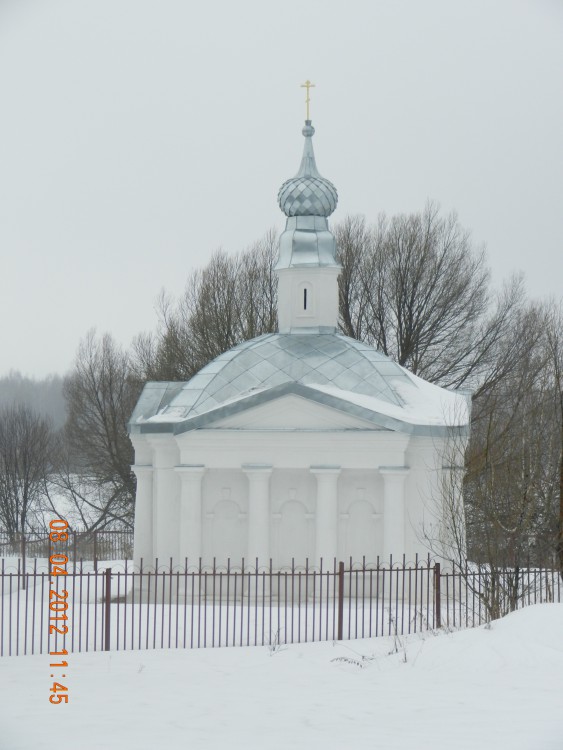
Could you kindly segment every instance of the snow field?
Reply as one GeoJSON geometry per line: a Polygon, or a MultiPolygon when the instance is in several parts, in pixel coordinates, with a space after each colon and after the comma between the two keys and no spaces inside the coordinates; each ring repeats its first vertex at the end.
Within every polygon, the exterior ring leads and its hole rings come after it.
{"type": "Polygon", "coordinates": [[[562,750],[563,734],[563,604],[545,604],[525,608],[485,627],[455,632],[427,632],[414,635],[335,643],[296,644],[274,650],[268,647],[220,649],[135,651],[70,654],[67,679],[70,704],[54,706],[48,700],[51,682],[48,655],[0,660],[0,749],[5,750],[50,750],[54,747],[79,747],[83,750],[171,750],[268,749],[325,750],[475,750],[562,750]]]}

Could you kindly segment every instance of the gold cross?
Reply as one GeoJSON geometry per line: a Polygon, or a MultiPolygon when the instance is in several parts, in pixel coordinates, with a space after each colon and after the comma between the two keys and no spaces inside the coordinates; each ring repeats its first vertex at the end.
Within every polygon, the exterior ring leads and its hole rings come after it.
{"type": "Polygon", "coordinates": [[[303,84],[300,86],[303,87],[307,89],[306,106],[306,119],[310,121],[310,113],[309,109],[310,99],[310,88],[316,86],[308,80],[303,84]]]}

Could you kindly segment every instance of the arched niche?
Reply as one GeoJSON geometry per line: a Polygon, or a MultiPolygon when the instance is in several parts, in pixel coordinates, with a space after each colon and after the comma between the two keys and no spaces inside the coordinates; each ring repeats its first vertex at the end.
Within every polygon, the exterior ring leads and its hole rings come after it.
{"type": "Polygon", "coordinates": [[[296,565],[304,565],[307,557],[312,558],[310,545],[309,514],[304,504],[296,500],[289,500],[281,505],[278,521],[277,547],[278,553],[277,565],[290,565],[293,557],[296,565]]]}
{"type": "Polygon", "coordinates": [[[225,565],[229,558],[233,566],[240,566],[243,557],[246,557],[247,535],[243,515],[238,504],[231,500],[222,499],[215,504],[211,517],[209,547],[215,553],[217,565],[225,565]]]}

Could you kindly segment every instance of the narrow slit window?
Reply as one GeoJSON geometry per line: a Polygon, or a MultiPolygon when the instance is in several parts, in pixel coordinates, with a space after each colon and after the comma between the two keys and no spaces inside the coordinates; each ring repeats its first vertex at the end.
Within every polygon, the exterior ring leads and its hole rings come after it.
{"type": "Polygon", "coordinates": [[[307,310],[307,291],[306,287],[303,291],[303,309],[306,310],[307,310]]]}

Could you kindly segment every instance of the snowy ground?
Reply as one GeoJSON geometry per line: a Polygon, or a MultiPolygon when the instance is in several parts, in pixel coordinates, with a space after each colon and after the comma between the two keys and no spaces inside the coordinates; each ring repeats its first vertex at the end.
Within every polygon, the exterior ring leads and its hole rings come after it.
{"type": "Polygon", "coordinates": [[[76,748],[87,750],[221,749],[372,750],[563,750],[563,604],[545,604],[525,608],[485,628],[440,634],[429,632],[409,637],[289,646],[271,655],[269,647],[71,654],[64,684],[68,687],[69,705],[51,705],[48,699],[52,673],[47,656],[7,657],[0,660],[0,750],[38,750],[76,748]]]}

